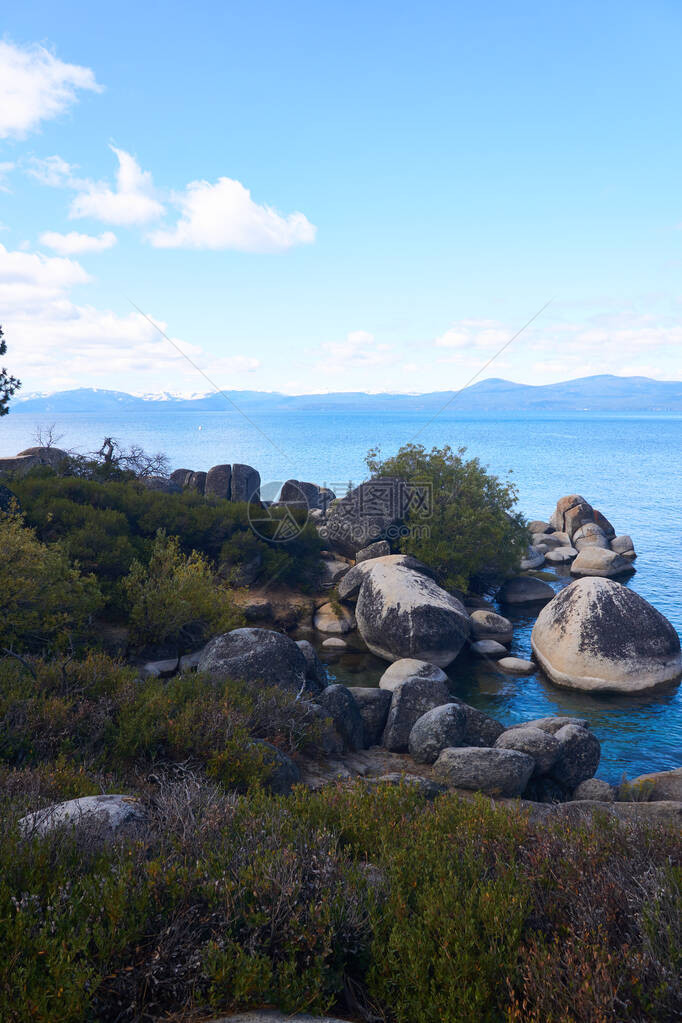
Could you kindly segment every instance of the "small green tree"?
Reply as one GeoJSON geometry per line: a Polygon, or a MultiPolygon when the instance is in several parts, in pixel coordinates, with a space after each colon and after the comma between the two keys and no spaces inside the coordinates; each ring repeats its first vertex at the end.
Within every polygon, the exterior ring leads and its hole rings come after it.
{"type": "MultiPolygon", "coordinates": [[[[8,373],[4,366],[0,370],[0,417],[9,414],[9,402],[11,398],[21,386],[21,381],[8,373]]],[[[7,349],[2,327],[0,325],[0,356],[5,356],[7,349]]]]}
{"type": "Polygon", "coordinates": [[[130,642],[139,647],[171,641],[181,649],[201,634],[228,631],[242,624],[241,614],[236,607],[231,589],[216,577],[207,560],[197,550],[186,556],[181,552],[178,537],[167,537],[163,530],[159,530],[153,543],[149,565],[144,565],[138,560],[134,561],[128,575],[122,582],[129,605],[130,642]]]}
{"type": "Polygon", "coordinates": [[[511,481],[503,481],[486,471],[477,458],[464,460],[465,448],[454,450],[449,446],[428,451],[421,445],[409,444],[402,447],[395,456],[382,460],[378,450],[371,450],[365,460],[373,478],[390,477],[402,479],[415,486],[415,494],[423,496],[406,515],[407,535],[400,540],[400,551],[412,554],[434,569],[440,584],[449,589],[483,591],[500,578],[516,570],[528,542],[528,533],[522,516],[514,510],[518,492],[511,481]]]}
{"type": "Polygon", "coordinates": [[[19,515],[3,514],[0,518],[0,647],[7,652],[43,651],[47,648],[64,648],[85,630],[93,614],[101,607],[102,598],[94,576],[81,574],[71,563],[59,544],[47,546],[37,539],[33,530],[26,527],[19,515]]]}

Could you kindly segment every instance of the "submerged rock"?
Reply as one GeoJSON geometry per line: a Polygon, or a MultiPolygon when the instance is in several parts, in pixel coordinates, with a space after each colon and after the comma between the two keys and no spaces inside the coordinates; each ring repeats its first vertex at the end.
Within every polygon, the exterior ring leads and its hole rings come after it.
{"type": "Polygon", "coordinates": [[[531,577],[517,577],[508,580],[503,584],[498,593],[499,602],[512,605],[521,604],[546,602],[551,600],[554,596],[554,589],[542,580],[531,577]]]}
{"type": "Polygon", "coordinates": [[[601,578],[584,578],[575,581],[559,593],[540,613],[533,629],[531,643],[536,660],[552,681],[561,686],[583,690],[634,693],[645,691],[675,680],[682,674],[682,657],[679,638],[670,622],[637,593],[612,580],[601,578]]]}

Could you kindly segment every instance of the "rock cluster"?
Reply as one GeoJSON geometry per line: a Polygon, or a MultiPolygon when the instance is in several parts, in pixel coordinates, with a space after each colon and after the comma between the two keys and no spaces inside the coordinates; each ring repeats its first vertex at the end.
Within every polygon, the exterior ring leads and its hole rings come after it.
{"type": "Polygon", "coordinates": [[[578,576],[614,577],[635,571],[631,563],[636,556],[631,537],[624,534],[617,537],[615,529],[603,513],[591,506],[581,495],[575,494],[560,498],[548,522],[535,520],[528,525],[533,541],[521,566],[525,571],[539,568],[546,562],[551,565],[571,564],[571,574],[578,576]]]}
{"type": "Polygon", "coordinates": [[[251,466],[239,463],[231,465],[227,464],[216,465],[207,472],[197,472],[187,469],[178,469],[171,473],[168,484],[185,489],[192,489],[205,496],[219,498],[236,502],[256,502],[260,500],[260,474],[251,466]]]}

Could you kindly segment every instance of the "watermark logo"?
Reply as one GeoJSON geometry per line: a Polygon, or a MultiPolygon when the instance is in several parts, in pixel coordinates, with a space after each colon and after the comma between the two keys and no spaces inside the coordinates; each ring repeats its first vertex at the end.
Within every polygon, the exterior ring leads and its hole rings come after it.
{"type": "Polygon", "coordinates": [[[248,502],[247,513],[250,526],[253,532],[262,539],[270,543],[285,543],[290,542],[300,535],[309,520],[310,506],[306,495],[301,488],[288,481],[286,503],[278,500],[285,481],[272,481],[261,485],[260,490],[253,494],[248,502]]]}

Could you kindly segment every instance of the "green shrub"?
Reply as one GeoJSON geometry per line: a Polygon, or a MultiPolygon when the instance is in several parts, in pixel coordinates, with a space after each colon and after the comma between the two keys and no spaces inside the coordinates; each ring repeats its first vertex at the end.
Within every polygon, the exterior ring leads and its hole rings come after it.
{"type": "Polygon", "coordinates": [[[62,648],[79,639],[87,628],[93,614],[101,607],[102,599],[97,583],[92,576],[81,574],[59,546],[47,546],[37,539],[33,530],[26,527],[19,516],[0,514],[0,647],[20,651],[62,648]]]}
{"type": "Polygon", "coordinates": [[[235,605],[232,593],[226,585],[217,579],[205,557],[196,551],[186,556],[182,553],[178,539],[159,531],[153,543],[148,564],[144,565],[138,561],[133,562],[130,572],[122,583],[129,606],[130,641],[138,647],[169,642],[181,647],[213,633],[226,632],[243,624],[242,616],[235,605]],[[192,634],[188,634],[189,627],[193,627],[192,634]]]}
{"type": "Polygon", "coordinates": [[[509,481],[503,482],[484,468],[477,458],[464,461],[465,448],[455,451],[448,446],[428,452],[422,445],[408,444],[401,448],[395,456],[382,460],[378,451],[370,451],[366,460],[372,477],[394,477],[430,487],[430,510],[425,518],[421,513],[407,511],[407,527],[414,526],[400,542],[401,551],[413,555],[436,570],[439,583],[447,588],[465,591],[469,589],[482,590],[497,580],[518,569],[529,539],[523,518],[513,510],[517,497],[516,487],[509,481]]]}
{"type": "Polygon", "coordinates": [[[319,553],[324,545],[310,523],[286,543],[265,539],[251,530],[248,504],[208,498],[190,490],[177,494],[167,494],[147,489],[139,480],[117,478],[105,481],[58,476],[48,469],[38,469],[12,483],[28,523],[35,528],[39,538],[46,543],[60,542],[70,557],[97,576],[110,610],[125,614],[119,583],[128,573],[134,561],[148,562],[155,536],[161,528],[170,536],[177,536],[183,553],[199,552],[227,578],[234,568],[260,554],[262,577],[302,587],[314,586],[320,573],[319,553]]]}

